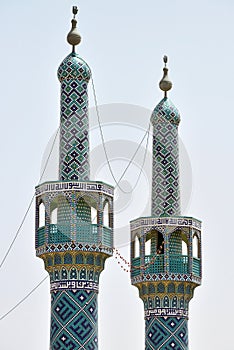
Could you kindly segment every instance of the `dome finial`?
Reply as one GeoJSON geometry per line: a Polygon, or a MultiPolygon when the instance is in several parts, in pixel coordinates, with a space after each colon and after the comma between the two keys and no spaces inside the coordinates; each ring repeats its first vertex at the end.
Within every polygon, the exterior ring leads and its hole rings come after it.
{"type": "Polygon", "coordinates": [[[72,11],[74,16],[71,22],[72,23],[72,27],[70,32],[68,33],[67,38],[68,43],[73,46],[73,52],[75,52],[75,46],[79,44],[81,42],[81,38],[80,34],[79,34],[76,26],[77,24],[76,16],[78,12],[78,10],[77,6],[73,6],[72,11]]]}
{"type": "Polygon", "coordinates": [[[168,58],[166,55],[164,55],[163,60],[165,64],[165,68],[164,66],[163,71],[164,72],[163,77],[160,82],[159,85],[160,89],[165,92],[165,99],[167,96],[167,91],[169,91],[172,87],[172,83],[169,79],[168,74],[168,70],[167,66],[168,58]]]}

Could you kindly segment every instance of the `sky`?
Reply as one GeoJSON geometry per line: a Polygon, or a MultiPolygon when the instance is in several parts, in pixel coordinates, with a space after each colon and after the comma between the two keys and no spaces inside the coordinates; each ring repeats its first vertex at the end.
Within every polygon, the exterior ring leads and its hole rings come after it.
{"type": "MultiPolygon", "coordinates": [[[[196,289],[194,298],[190,304],[189,336],[191,349],[233,350],[232,334],[234,305],[231,298],[234,292],[233,272],[232,268],[234,239],[230,219],[233,215],[234,188],[232,184],[234,140],[233,136],[234,122],[232,107],[233,100],[234,58],[233,31],[234,2],[227,0],[220,1],[150,0],[143,2],[130,0],[108,1],[81,0],[77,3],[63,0],[20,1],[0,2],[1,70],[0,94],[1,98],[1,131],[0,144],[2,195],[1,207],[0,260],[4,255],[18,228],[40,178],[41,166],[48,144],[59,126],[59,83],[56,76],[57,67],[71,50],[65,39],[70,27],[72,4],[79,7],[78,26],[83,40],[78,52],[91,66],[107,148],[113,169],[118,179],[148,126],[151,111],[163,96],[157,85],[162,76],[162,56],[167,53],[169,60],[169,73],[174,85],[169,97],[181,112],[179,131],[181,143],[181,157],[183,213],[202,220],[203,270],[203,285],[196,289]]],[[[106,268],[101,277],[99,300],[99,346],[100,350],[119,349],[142,350],[144,346],[143,304],[139,298],[137,289],[131,286],[128,274],[122,270],[113,258],[106,261],[106,268]]],[[[34,245],[34,206],[32,206],[25,223],[6,261],[0,270],[1,281],[0,296],[0,318],[12,308],[46,276],[42,261],[35,256],[34,245]]],[[[49,349],[49,322],[50,312],[49,281],[47,280],[21,305],[0,321],[1,347],[7,350],[17,349],[49,349]]],[[[133,192],[128,196],[116,190],[116,230],[118,234],[116,244],[122,255],[129,260],[129,221],[141,215],[150,215],[150,141],[146,161],[140,180],[133,192]]],[[[114,185],[101,151],[102,147],[94,107],[94,101],[90,87],[91,149],[91,159],[100,161],[93,165],[92,175],[114,185]]],[[[127,188],[133,188],[142,163],[145,142],[122,183],[127,188]]]]}

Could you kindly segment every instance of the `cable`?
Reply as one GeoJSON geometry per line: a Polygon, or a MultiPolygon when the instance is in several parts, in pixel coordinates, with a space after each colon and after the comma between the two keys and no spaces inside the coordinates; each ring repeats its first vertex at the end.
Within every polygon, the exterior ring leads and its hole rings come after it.
{"type": "Polygon", "coordinates": [[[7,316],[13,311],[28,298],[38,287],[44,283],[44,282],[49,276],[47,275],[44,279],[39,282],[27,295],[22,299],[13,307],[6,313],[2,316],[1,315],[0,321],[4,319],[7,316]]]}
{"type": "Polygon", "coordinates": [[[103,132],[101,125],[100,115],[98,107],[97,97],[93,79],[91,75],[91,79],[93,91],[95,106],[97,116],[102,143],[103,148],[106,159],[108,166],[110,172],[112,177],[115,182],[116,186],[117,187],[124,193],[129,194],[127,193],[132,193],[133,189],[135,189],[138,183],[143,170],[143,165],[144,167],[147,152],[148,144],[149,137],[150,123],[148,128],[142,139],[135,152],[128,165],[122,175],[118,181],[117,180],[113,172],[107,153],[103,132]],[[141,167],[139,175],[137,179],[136,183],[131,191],[127,191],[123,190],[119,184],[119,183],[132,163],[147,134],[148,134],[147,140],[147,144],[145,153],[142,167],[141,167]]]}
{"type": "MultiPolygon", "coordinates": [[[[2,260],[0,265],[0,269],[1,269],[11,250],[20,232],[23,225],[30,210],[35,197],[35,194],[34,194],[29,204],[21,222],[11,243],[4,256],[2,260]]],[[[45,166],[39,180],[39,184],[44,174],[48,164],[48,162],[53,150],[57,136],[60,129],[60,127],[59,127],[56,133],[51,149],[46,161],[45,166]]]]}
{"type": "MultiPolygon", "coordinates": [[[[124,191],[124,193],[132,193],[135,189],[137,186],[140,179],[141,175],[142,174],[146,159],[148,147],[149,138],[150,122],[147,130],[141,142],[138,146],[133,156],[125,169],[123,173],[118,181],[118,185],[122,179],[128,169],[132,163],[146,135],[147,133],[147,140],[145,149],[144,156],[140,171],[137,179],[135,184],[131,190],[132,191],[124,191]]],[[[121,190],[123,191],[122,188],[121,190]]]]}

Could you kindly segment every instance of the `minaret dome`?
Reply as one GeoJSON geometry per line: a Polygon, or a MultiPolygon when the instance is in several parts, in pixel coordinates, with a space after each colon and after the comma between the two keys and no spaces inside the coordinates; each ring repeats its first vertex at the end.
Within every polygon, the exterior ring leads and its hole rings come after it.
{"type": "Polygon", "coordinates": [[[77,6],[73,6],[73,13],[74,17],[71,22],[72,23],[72,27],[70,31],[67,36],[67,40],[69,44],[73,46],[72,53],[67,56],[60,65],[58,69],[58,78],[61,83],[64,80],[71,80],[76,79],[81,82],[82,81],[89,82],[91,75],[91,71],[87,63],[75,52],[75,47],[81,42],[81,37],[77,29],[77,21],[75,17],[78,12],[77,6]]]}

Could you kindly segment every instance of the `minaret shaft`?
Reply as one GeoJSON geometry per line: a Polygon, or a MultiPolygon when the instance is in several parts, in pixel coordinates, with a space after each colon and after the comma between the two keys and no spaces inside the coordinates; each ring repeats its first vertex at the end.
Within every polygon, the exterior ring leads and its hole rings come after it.
{"type": "Polygon", "coordinates": [[[62,71],[61,80],[61,106],[60,129],[60,150],[59,173],[59,177],[61,181],[74,180],[87,181],[90,177],[89,154],[89,136],[88,103],[87,82],[82,79],[84,69],[81,59],[80,62],[80,67],[76,78],[68,73],[72,70],[73,60],[75,62],[77,54],[73,53],[65,59],[59,69],[58,74],[62,71]],[[63,77],[67,72],[67,75],[63,77]]]}
{"type": "MultiPolygon", "coordinates": [[[[155,112],[157,115],[152,115],[153,129],[153,153],[152,176],[152,208],[151,215],[154,216],[172,216],[170,215],[179,216],[180,214],[180,200],[179,177],[179,159],[178,136],[178,132],[177,125],[167,119],[165,115],[159,115],[160,110],[155,112]]],[[[167,103],[167,99],[164,97],[162,105],[167,103]]]]}

